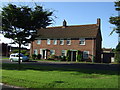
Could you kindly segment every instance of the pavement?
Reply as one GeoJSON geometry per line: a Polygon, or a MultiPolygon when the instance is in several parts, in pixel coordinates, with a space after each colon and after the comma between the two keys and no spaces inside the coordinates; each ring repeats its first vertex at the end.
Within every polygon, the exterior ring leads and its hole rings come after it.
{"type": "Polygon", "coordinates": [[[15,89],[19,90],[23,90],[23,88],[22,87],[18,87],[10,85],[5,85],[7,84],[0,83],[0,90],[17,90],[15,89]]]}

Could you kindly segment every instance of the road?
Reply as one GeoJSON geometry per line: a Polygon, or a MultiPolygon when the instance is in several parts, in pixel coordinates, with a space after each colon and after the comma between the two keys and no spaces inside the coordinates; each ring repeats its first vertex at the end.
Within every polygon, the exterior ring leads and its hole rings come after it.
{"type": "MultiPolygon", "coordinates": [[[[93,63],[95,64],[89,63],[82,63],[68,62],[53,62],[49,61],[51,62],[45,61],[38,61],[40,62],[36,61],[31,61],[27,62],[22,62],[21,64],[33,65],[37,65],[40,66],[38,65],[48,66],[63,67],[77,68],[86,69],[91,69],[102,70],[106,70],[119,71],[120,69],[120,63],[119,65],[117,64],[103,64],[99,63],[101,64],[95,63],[97,64],[93,63]]],[[[3,62],[2,63],[17,64],[19,63],[17,62],[10,62],[9,60],[5,59],[1,61],[3,62]]]]}

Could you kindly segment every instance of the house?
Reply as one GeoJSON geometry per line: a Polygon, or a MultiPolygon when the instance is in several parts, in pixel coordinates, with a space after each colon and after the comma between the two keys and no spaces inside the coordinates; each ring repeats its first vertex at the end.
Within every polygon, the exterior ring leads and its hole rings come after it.
{"type": "Polygon", "coordinates": [[[112,48],[103,48],[102,51],[101,58],[103,59],[101,59],[103,63],[108,63],[115,62],[114,58],[115,54],[116,53],[114,53],[112,48]]]}
{"type": "Polygon", "coordinates": [[[10,52],[10,46],[9,45],[4,43],[0,43],[0,55],[3,56],[9,56],[10,52]]]}
{"type": "Polygon", "coordinates": [[[38,33],[39,37],[33,42],[31,44],[30,54],[41,54],[42,57],[40,58],[44,59],[48,59],[50,55],[61,56],[67,56],[69,51],[70,60],[72,61],[76,61],[77,60],[77,56],[78,54],[82,54],[82,60],[88,61],[92,61],[95,60],[95,62],[101,62],[101,47],[102,41],[101,30],[100,25],[101,27],[101,21],[98,17],[96,24],[80,25],[75,25],[69,26],[65,20],[64,19],[63,24],[62,26],[54,27],[50,27],[42,29],[39,29],[37,33],[38,33]],[[79,52],[81,53],[78,53],[79,52]]]}

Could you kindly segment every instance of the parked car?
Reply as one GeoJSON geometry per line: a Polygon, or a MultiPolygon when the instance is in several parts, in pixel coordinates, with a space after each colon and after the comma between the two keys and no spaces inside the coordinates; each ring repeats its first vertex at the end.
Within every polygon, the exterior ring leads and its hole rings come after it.
{"type": "MultiPolygon", "coordinates": [[[[11,62],[15,61],[19,61],[19,53],[14,53],[10,55],[9,59],[11,62]]],[[[29,57],[25,56],[24,55],[20,53],[20,62],[27,61],[29,61],[29,57]]]]}

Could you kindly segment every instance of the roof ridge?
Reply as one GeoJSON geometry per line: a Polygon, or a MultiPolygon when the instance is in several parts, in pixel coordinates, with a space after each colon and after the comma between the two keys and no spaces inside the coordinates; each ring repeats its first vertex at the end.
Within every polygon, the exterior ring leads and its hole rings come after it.
{"type": "MultiPolygon", "coordinates": [[[[97,27],[97,24],[87,24],[85,25],[75,25],[65,26],[68,27],[74,27],[87,26],[96,25],[97,27]]],[[[49,28],[62,28],[64,26],[56,26],[54,27],[46,27],[49,28]]]]}

